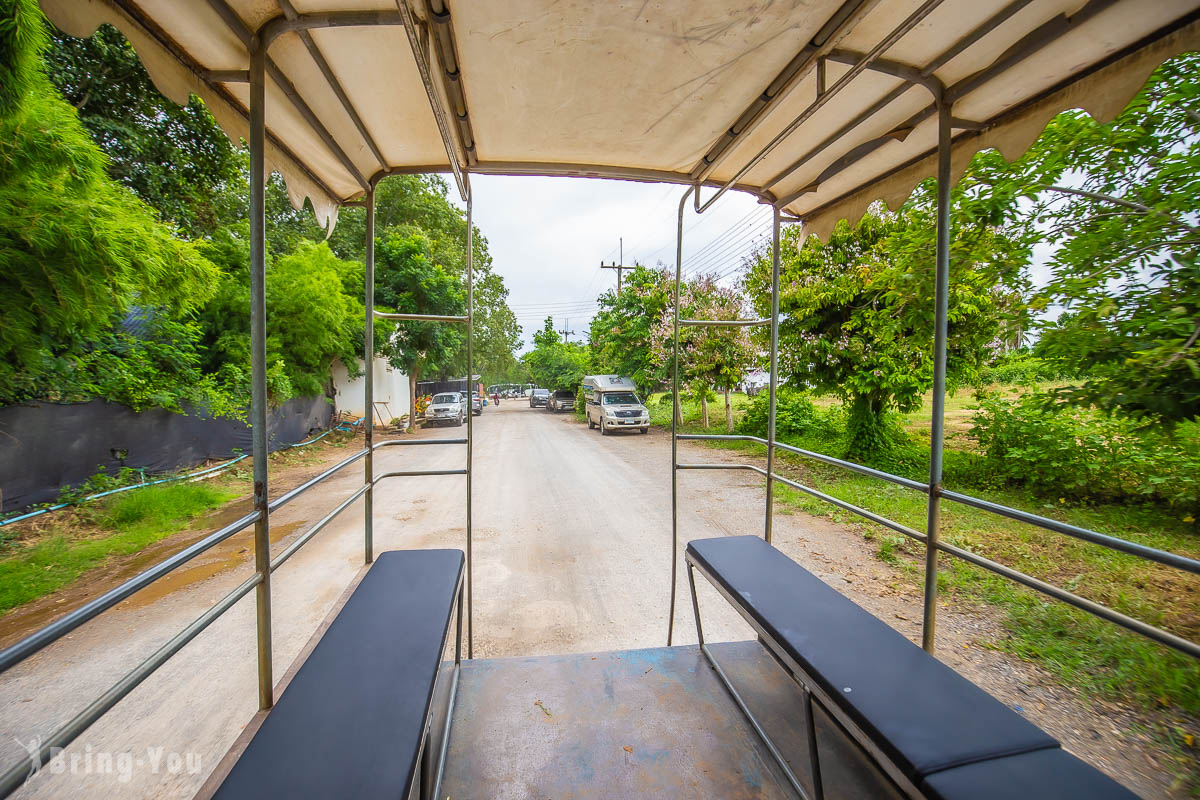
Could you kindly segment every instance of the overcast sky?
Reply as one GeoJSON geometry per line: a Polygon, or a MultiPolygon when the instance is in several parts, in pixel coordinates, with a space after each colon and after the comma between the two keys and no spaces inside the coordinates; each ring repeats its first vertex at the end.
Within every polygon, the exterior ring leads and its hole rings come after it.
{"type": "MultiPolygon", "coordinates": [[[[610,264],[620,259],[620,238],[624,239],[624,264],[674,265],[676,218],[682,186],[577,178],[513,177],[472,175],[475,223],[487,238],[494,263],[510,291],[509,301],[523,329],[524,350],[546,316],[552,316],[557,330],[568,324],[575,341],[584,341],[598,294],[616,284],[616,270],[599,268],[601,261],[610,264]]],[[[765,237],[770,237],[770,209],[745,194],[729,192],[701,217],[686,211],[684,269],[736,274],[742,257],[765,237]]]]}
{"type": "MultiPolygon", "coordinates": [[[[620,238],[624,239],[624,264],[674,265],[677,204],[685,188],[680,186],[579,178],[472,176],[475,222],[487,238],[497,271],[503,276],[510,292],[509,301],[522,327],[523,351],[529,348],[532,334],[552,315],[557,330],[574,330],[573,341],[585,341],[598,294],[616,284],[616,271],[599,267],[620,260],[620,238]]],[[[713,272],[731,281],[741,274],[741,259],[771,237],[771,210],[746,194],[730,191],[700,217],[688,207],[684,221],[684,271],[713,272]]],[[[1053,247],[1042,244],[1035,249],[1032,276],[1038,285],[1047,279],[1044,263],[1053,247]]],[[[1056,317],[1058,309],[1050,309],[1046,316],[1056,317]]],[[[705,189],[705,199],[713,190],[705,189]]]]}

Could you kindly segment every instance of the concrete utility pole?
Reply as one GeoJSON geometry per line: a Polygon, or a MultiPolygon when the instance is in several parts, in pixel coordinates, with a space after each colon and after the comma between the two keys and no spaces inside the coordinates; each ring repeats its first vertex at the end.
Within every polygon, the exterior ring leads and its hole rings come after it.
{"type": "Polygon", "coordinates": [[[564,329],[556,332],[563,335],[563,342],[567,344],[569,335],[573,335],[576,333],[572,330],[567,330],[569,320],[564,318],[564,329]]]}
{"type": "Polygon", "coordinates": [[[603,261],[601,263],[601,268],[617,270],[618,279],[617,284],[617,291],[620,295],[622,284],[622,274],[624,269],[628,268],[623,263],[623,237],[619,239],[620,251],[620,262],[615,262],[611,265],[605,265],[603,261]]]}

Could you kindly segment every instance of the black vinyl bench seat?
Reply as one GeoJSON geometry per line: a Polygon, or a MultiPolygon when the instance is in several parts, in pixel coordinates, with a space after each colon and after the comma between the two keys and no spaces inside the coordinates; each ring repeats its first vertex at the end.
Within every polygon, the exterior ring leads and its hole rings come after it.
{"type": "MultiPolygon", "coordinates": [[[[408,798],[419,780],[422,797],[428,792],[428,776],[419,775],[418,761],[429,758],[432,701],[456,603],[461,602],[464,556],[460,550],[389,551],[379,555],[271,709],[214,796],[218,798],[408,798]]],[[[461,646],[461,606],[457,634],[461,646]]]]}
{"type": "Polygon", "coordinates": [[[739,610],[797,681],[831,717],[840,721],[907,795],[941,800],[1018,798],[1025,800],[1074,796],[1108,800],[1136,798],[1131,792],[1061,749],[1057,741],[755,535],[694,540],[685,549],[689,575],[697,569],[739,610]]]}

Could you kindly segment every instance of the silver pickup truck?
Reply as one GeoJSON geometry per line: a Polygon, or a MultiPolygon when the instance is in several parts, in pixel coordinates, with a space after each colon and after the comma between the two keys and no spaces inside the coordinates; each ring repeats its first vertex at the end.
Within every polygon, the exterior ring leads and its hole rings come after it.
{"type": "Polygon", "coordinates": [[[632,379],[615,375],[587,376],[582,383],[586,399],[586,412],[589,428],[599,428],[602,435],[607,435],[614,430],[631,429],[635,428],[644,434],[648,432],[649,422],[649,412],[637,397],[632,379]]]}

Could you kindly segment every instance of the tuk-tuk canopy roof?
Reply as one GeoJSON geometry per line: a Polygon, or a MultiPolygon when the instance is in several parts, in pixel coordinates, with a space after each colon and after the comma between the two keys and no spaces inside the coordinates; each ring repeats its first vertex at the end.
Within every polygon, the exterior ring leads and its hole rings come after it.
{"type": "MultiPolygon", "coordinates": [[[[320,220],[331,225],[340,204],[358,199],[383,174],[403,172],[454,172],[462,190],[469,191],[469,174],[569,175],[697,184],[745,190],[805,221],[810,231],[824,233],[840,218],[855,220],[877,198],[894,207],[936,169],[937,123],[935,93],[952,102],[955,176],[980,149],[995,147],[1009,160],[1023,153],[1057,112],[1077,107],[1106,122],[1125,106],[1161,61],[1200,45],[1200,0],[629,0],[345,0],[40,0],[49,18],[69,35],[88,36],[103,22],[114,24],[130,40],[159,89],[177,103],[199,95],[231,138],[247,138],[250,46],[256,39],[268,46],[266,72],[267,168],[283,174],[294,204],[310,198],[320,220]]],[[[716,191],[700,190],[705,203],[716,191]]]]}

